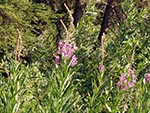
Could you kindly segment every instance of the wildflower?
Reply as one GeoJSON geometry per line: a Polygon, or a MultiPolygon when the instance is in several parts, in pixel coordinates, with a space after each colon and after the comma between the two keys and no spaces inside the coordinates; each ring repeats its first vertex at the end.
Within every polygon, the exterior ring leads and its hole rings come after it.
{"type": "Polygon", "coordinates": [[[120,90],[125,90],[127,88],[126,84],[124,84],[119,81],[119,82],[116,83],[116,86],[120,88],[120,90]]]}
{"type": "Polygon", "coordinates": [[[61,40],[60,41],[59,43],[58,46],[59,44],[57,54],[60,54],[64,57],[68,59],[72,58],[71,57],[75,52],[75,51],[77,48],[75,44],[72,46],[72,45],[61,40]]]}
{"type": "Polygon", "coordinates": [[[124,83],[128,80],[124,77],[126,77],[126,73],[122,73],[124,74],[121,74],[120,78],[119,76],[120,81],[124,82],[124,83]]]}
{"type": "Polygon", "coordinates": [[[127,88],[126,83],[127,85],[126,73],[125,73],[121,74],[121,76],[119,78],[119,83],[118,81],[116,85],[119,87],[120,87],[121,90],[125,90],[127,88]]]}
{"type": "Polygon", "coordinates": [[[77,59],[78,59],[74,54],[73,56],[70,62],[71,62],[71,66],[73,67],[74,66],[78,63],[77,59]]]}
{"type": "Polygon", "coordinates": [[[71,59],[71,66],[73,66],[77,64],[77,58],[74,54],[77,49],[78,49],[76,45],[77,44],[71,44],[66,42],[62,40],[60,40],[58,44],[58,47],[57,54],[54,60],[55,62],[55,64],[59,64],[60,58],[60,54],[62,56],[62,60],[64,57],[64,60],[67,60],[71,59]]]}
{"type": "Polygon", "coordinates": [[[55,56],[54,62],[56,63],[54,64],[59,64],[60,60],[60,56],[56,55],[58,56],[55,56]]]}
{"type": "MultiPolygon", "coordinates": [[[[116,84],[116,86],[120,88],[120,90],[125,90],[126,88],[130,88],[135,86],[136,82],[136,75],[135,75],[133,70],[129,69],[128,72],[129,73],[123,73],[120,75],[119,80],[116,84]]],[[[150,79],[150,78],[149,77],[149,79],[150,79]]]]}
{"type": "Polygon", "coordinates": [[[65,43],[61,40],[60,40],[58,44],[60,46],[58,47],[63,47],[65,43]]]}
{"type": "Polygon", "coordinates": [[[100,64],[99,67],[100,70],[104,70],[105,68],[106,67],[102,64],[100,64]]]}
{"type": "Polygon", "coordinates": [[[78,48],[75,43],[73,46],[74,50],[77,50],[78,48]]]}
{"type": "Polygon", "coordinates": [[[150,82],[150,73],[147,73],[145,77],[146,81],[146,82],[150,82]]]}
{"type": "Polygon", "coordinates": [[[136,80],[136,75],[134,74],[132,74],[132,80],[136,80]]]}
{"type": "Polygon", "coordinates": [[[120,88],[122,90],[124,90],[128,87],[125,85],[121,85],[120,88]]]}
{"type": "Polygon", "coordinates": [[[134,74],[134,71],[131,69],[129,69],[128,72],[130,75],[134,74]]]}
{"type": "Polygon", "coordinates": [[[128,83],[128,87],[134,87],[134,86],[136,82],[137,81],[132,80],[134,81],[129,81],[128,83]]]}

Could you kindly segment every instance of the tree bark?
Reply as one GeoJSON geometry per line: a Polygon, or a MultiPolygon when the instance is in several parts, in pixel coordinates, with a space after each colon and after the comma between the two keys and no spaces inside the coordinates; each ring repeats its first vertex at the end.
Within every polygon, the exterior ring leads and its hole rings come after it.
{"type": "Polygon", "coordinates": [[[77,25],[83,15],[84,12],[87,5],[87,3],[85,0],[82,4],[81,0],[76,0],[76,2],[74,12],[73,14],[74,22],[73,22],[75,27],[77,27],[77,25]]]}
{"type": "Polygon", "coordinates": [[[108,0],[105,10],[102,23],[101,22],[101,27],[98,37],[98,39],[100,42],[101,43],[103,33],[106,33],[106,29],[108,28],[108,25],[110,17],[110,13],[112,9],[112,6],[113,0],[108,0]]]}

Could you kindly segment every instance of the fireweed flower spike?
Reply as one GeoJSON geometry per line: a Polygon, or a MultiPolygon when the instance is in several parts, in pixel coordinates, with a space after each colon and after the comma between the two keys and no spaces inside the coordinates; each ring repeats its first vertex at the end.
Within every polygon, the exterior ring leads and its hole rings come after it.
{"type": "Polygon", "coordinates": [[[125,73],[121,74],[121,76],[119,78],[119,82],[116,83],[116,84],[121,90],[125,90],[127,88],[126,83],[127,85],[126,73],[125,73]]]}
{"type": "Polygon", "coordinates": [[[78,58],[74,55],[76,50],[78,49],[76,45],[77,44],[71,44],[66,42],[62,40],[60,40],[58,44],[58,46],[57,55],[56,55],[54,60],[55,64],[59,64],[60,60],[60,56],[63,56],[61,58],[64,60],[71,60],[70,63],[71,61],[71,65],[72,67],[76,65],[78,61],[77,60],[78,58]]]}
{"type": "Polygon", "coordinates": [[[124,90],[128,88],[134,87],[136,83],[136,75],[135,75],[133,70],[129,69],[128,72],[129,73],[125,73],[121,74],[121,77],[120,75],[119,80],[116,84],[116,86],[120,88],[120,90],[124,90]]]}

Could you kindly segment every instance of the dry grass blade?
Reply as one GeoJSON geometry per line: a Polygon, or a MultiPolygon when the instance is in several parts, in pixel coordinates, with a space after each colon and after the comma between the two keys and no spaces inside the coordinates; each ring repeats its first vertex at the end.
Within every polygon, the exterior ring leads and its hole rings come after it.
{"type": "Polygon", "coordinates": [[[20,59],[22,48],[22,39],[20,31],[17,29],[18,35],[16,48],[15,53],[15,60],[20,61],[20,59]]]}

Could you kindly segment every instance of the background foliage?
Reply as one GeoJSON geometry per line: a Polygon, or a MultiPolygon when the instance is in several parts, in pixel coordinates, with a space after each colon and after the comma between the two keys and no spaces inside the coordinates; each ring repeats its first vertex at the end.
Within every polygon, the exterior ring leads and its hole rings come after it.
{"type": "MultiPolygon", "coordinates": [[[[150,71],[150,56],[149,52],[150,50],[150,21],[149,23],[150,16],[149,12],[150,10],[148,6],[142,7],[140,2],[129,0],[125,0],[118,5],[122,8],[127,17],[121,21],[115,20],[116,18],[111,18],[114,23],[109,24],[109,28],[103,37],[103,44],[102,46],[97,38],[100,29],[105,6],[106,6],[104,1],[98,1],[88,0],[86,10],[83,15],[75,30],[75,32],[72,37],[75,41],[77,43],[78,49],[76,53],[78,58],[78,63],[75,67],[70,67],[69,63],[64,61],[59,66],[55,64],[54,59],[56,55],[57,48],[60,37],[57,37],[59,33],[57,23],[59,19],[62,19],[66,25],[71,22],[68,20],[64,21],[68,15],[68,11],[59,12],[55,5],[56,11],[52,8],[48,1],[43,2],[36,0],[1,0],[0,3],[0,69],[0,111],[3,113],[35,113],[82,113],[92,113],[125,112],[146,113],[150,111],[150,91],[149,93],[150,86],[149,82],[145,78],[150,71]],[[124,73],[128,73],[129,68],[133,70],[136,77],[136,86],[122,90],[115,84],[119,81],[120,74],[124,73]],[[100,64],[104,66],[104,69],[99,69],[100,64]],[[17,47],[22,47],[18,49],[17,47]]],[[[62,35],[62,39],[65,39],[65,31],[62,26],[60,26],[62,35]]],[[[72,5],[68,8],[72,8],[72,5]]]]}

